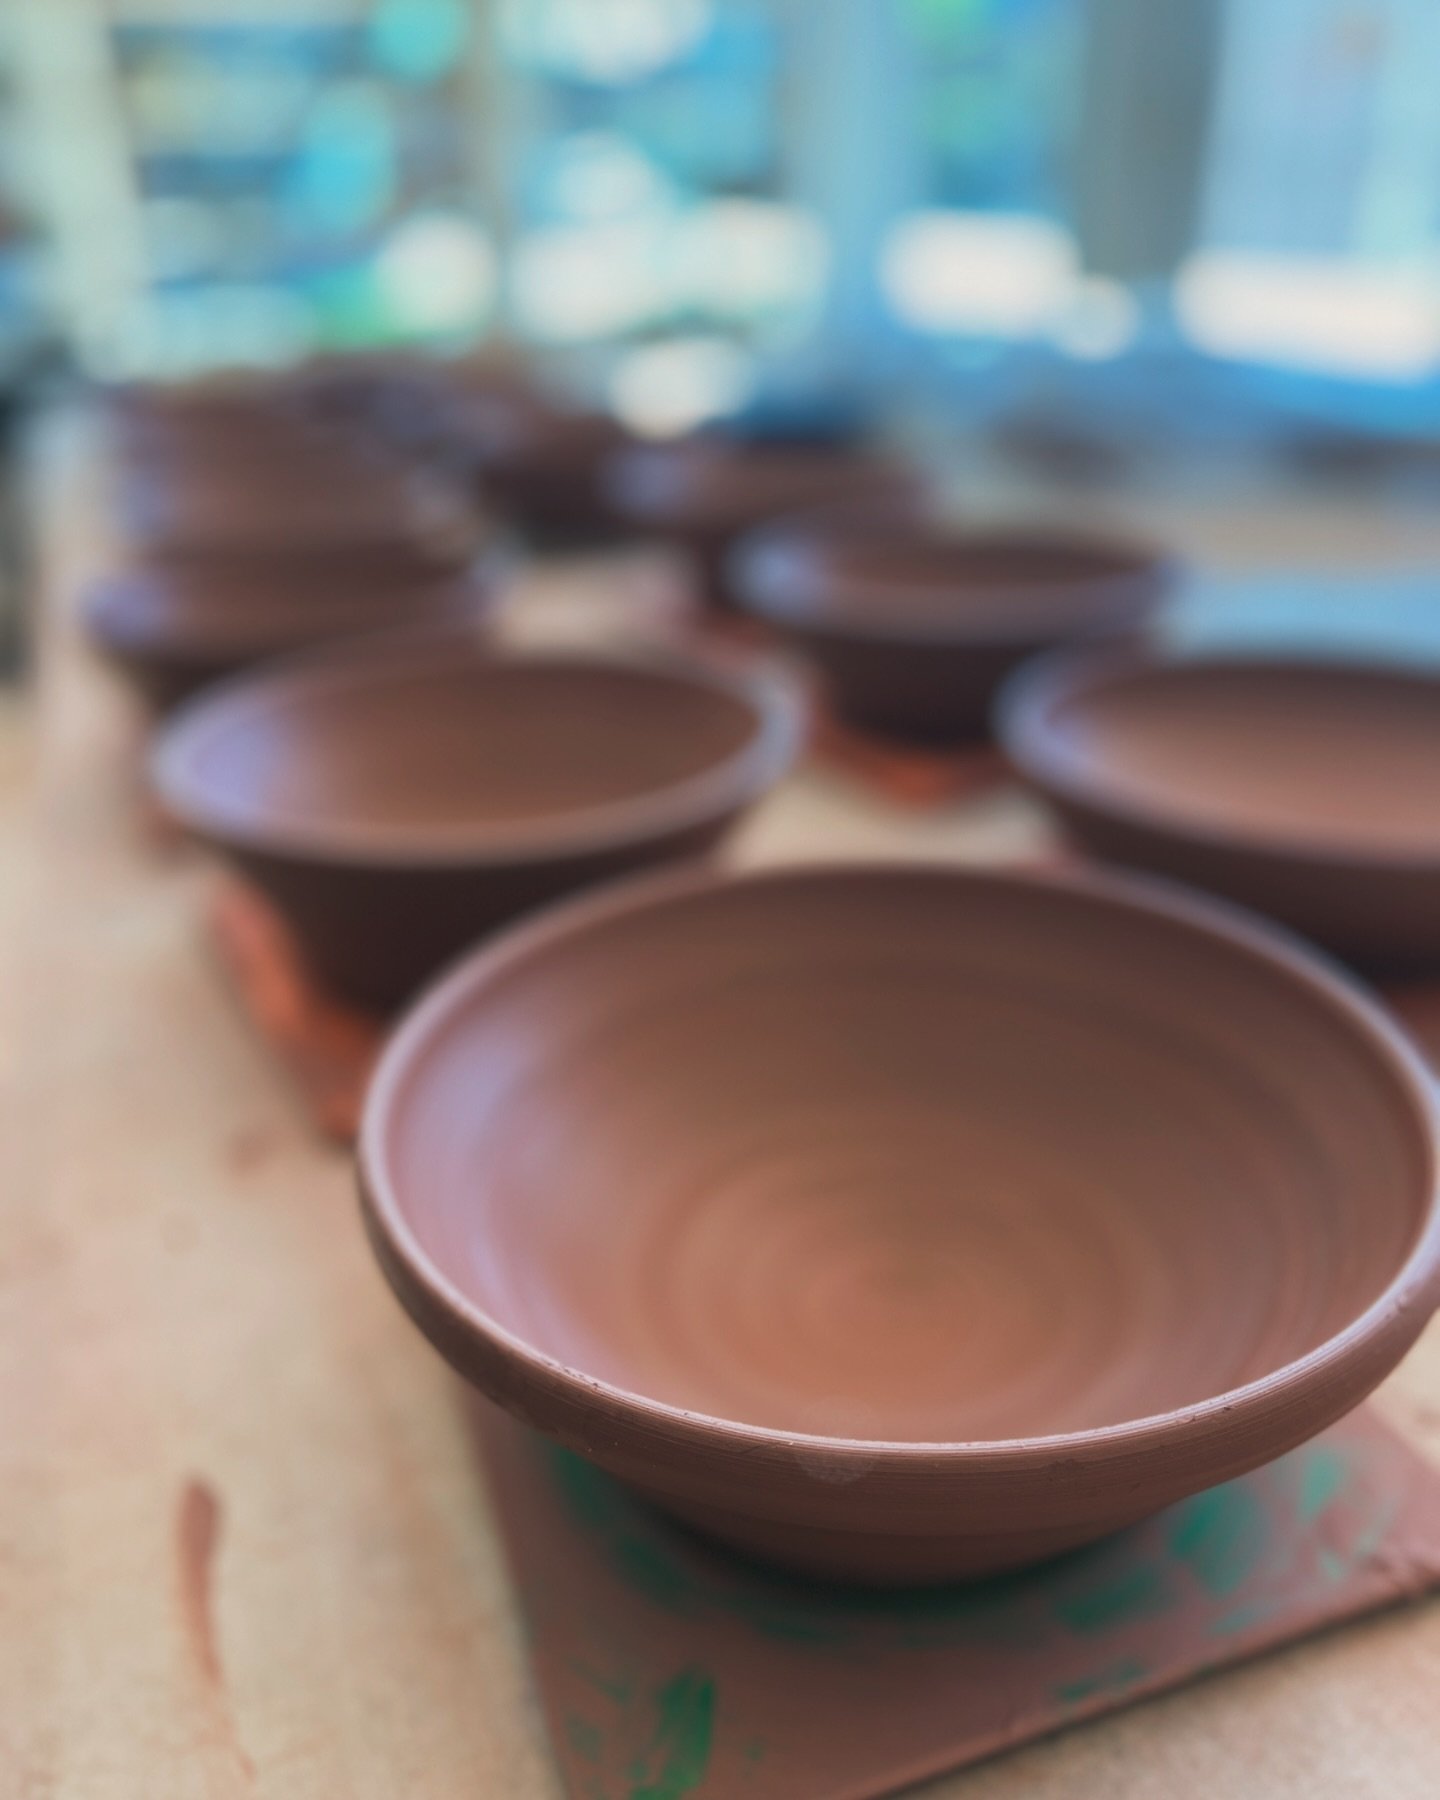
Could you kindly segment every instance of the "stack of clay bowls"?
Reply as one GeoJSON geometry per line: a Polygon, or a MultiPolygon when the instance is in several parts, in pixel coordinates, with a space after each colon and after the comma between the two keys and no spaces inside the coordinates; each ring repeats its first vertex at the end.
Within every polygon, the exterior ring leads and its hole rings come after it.
{"type": "Polygon", "coordinates": [[[268,384],[190,393],[126,393],[114,404],[113,461],[122,555],[114,571],[95,584],[83,602],[91,635],[151,702],[162,709],[224,674],[296,648],[378,628],[476,618],[495,587],[495,544],[481,516],[453,485],[379,452],[361,433],[315,422],[293,388],[268,384]]]}
{"type": "Polygon", "coordinates": [[[719,609],[732,610],[738,602],[730,564],[731,554],[746,534],[787,515],[819,508],[902,509],[915,501],[923,485],[919,472],[898,457],[849,436],[713,433],[664,444],[638,445],[612,456],[605,467],[603,485],[607,509],[618,527],[631,534],[667,542],[688,554],[706,600],[719,609]]]}
{"type": "Polygon", "coordinates": [[[779,632],[818,669],[835,712],[848,723],[884,737],[932,746],[985,736],[999,685],[1025,660],[1047,647],[1137,633],[1150,623],[1176,576],[1172,561],[1151,547],[1122,536],[1055,528],[958,528],[935,521],[917,510],[830,508],[812,517],[781,522],[744,538],[727,565],[730,588],[742,609],[779,632]]]}
{"type": "MultiPolygon", "coordinates": [[[[812,867],[739,877],[697,863],[791,765],[803,731],[798,687],[764,657],[495,651],[450,620],[314,646],[195,698],[162,730],[154,770],[167,808],[266,897],[327,992],[378,1017],[405,1006],[367,1100],[360,1161],[366,1223],[380,1263],[410,1318],[478,1391],[715,1539],[815,1576],[890,1584],[988,1575],[1084,1544],[1284,1453],[1355,1407],[1399,1361],[1440,1299],[1436,1102],[1427,1070],[1378,1004],[1302,944],[1226,903],[1127,875],[983,873],[904,865],[812,867]]],[[[1032,650],[1104,637],[1107,645],[1020,673],[1001,710],[1010,754],[1095,849],[1307,913],[1335,941],[1425,953],[1438,908],[1421,769],[1440,766],[1434,683],[1271,665],[1260,677],[1217,661],[1177,670],[1133,639],[1165,593],[1170,565],[1147,548],[1096,535],[940,531],[917,514],[914,472],[855,444],[708,440],[600,452],[575,417],[533,489],[498,455],[483,478],[537,529],[578,521],[594,500],[693,552],[715,598],[743,603],[816,661],[845,714],[868,728],[931,742],[975,733],[998,680],[1032,650]]],[[[124,424],[143,474],[127,515],[143,566],[179,580],[223,564],[259,594],[262,568],[410,569],[462,532],[439,491],[426,500],[314,410],[256,397],[124,424]]]]}

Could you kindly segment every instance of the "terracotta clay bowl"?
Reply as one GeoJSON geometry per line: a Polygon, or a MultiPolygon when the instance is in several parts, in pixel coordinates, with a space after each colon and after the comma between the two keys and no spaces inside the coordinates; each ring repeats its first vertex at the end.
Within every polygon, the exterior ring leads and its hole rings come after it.
{"type": "Polygon", "coordinates": [[[109,427],[122,449],[183,448],[195,452],[273,442],[277,435],[288,435],[294,428],[295,385],[280,379],[250,378],[182,383],[132,383],[102,389],[102,402],[109,427]]]}
{"type": "Polygon", "coordinates": [[[1440,1298],[1435,1125],[1426,1075],[1401,1034],[1363,993],[1298,945],[1238,912],[1154,883],[880,864],[727,879],[698,873],[634,883],[554,910],[469,959],[398,1028],[370,1093],[360,1159],[368,1227],[384,1270],[413,1320],[470,1383],[693,1525],[756,1555],[825,1576],[894,1583],[972,1576],[1052,1556],[1279,1455],[1353,1408],[1402,1357],[1440,1298]]]}
{"type": "Polygon", "coordinates": [[[249,563],[238,569],[226,560],[140,564],[99,577],[82,596],[82,613],[89,638],[154,712],[163,713],[221,679],[262,662],[317,645],[409,625],[480,624],[499,597],[503,576],[498,554],[464,569],[416,561],[410,569],[366,557],[279,559],[270,568],[249,563]]]}
{"type": "Polygon", "coordinates": [[[627,531],[665,539],[684,548],[695,559],[706,600],[720,608],[732,608],[737,601],[729,568],[729,555],[743,535],[787,514],[841,506],[906,506],[922,487],[917,472],[890,455],[844,442],[736,441],[707,436],[666,445],[637,446],[613,456],[605,470],[604,489],[611,516],[627,531]]]}
{"type": "Polygon", "coordinates": [[[561,407],[518,379],[472,389],[460,404],[452,432],[453,455],[478,483],[483,499],[529,534],[548,543],[580,542],[612,535],[613,526],[602,488],[602,473],[610,457],[633,440],[619,421],[606,414],[561,407]]]}
{"type": "Polygon", "coordinates": [[[1137,631],[1151,619],[1176,575],[1175,565],[1161,553],[1123,540],[1052,530],[953,530],[914,519],[888,518],[860,524],[833,514],[824,519],[778,525],[743,540],[732,561],[732,586],[744,609],[780,630],[821,672],[836,711],[852,724],[888,737],[930,744],[981,738],[988,730],[990,708],[1000,685],[1026,657],[1057,644],[1137,631]]]}
{"type": "Polygon", "coordinates": [[[292,927],[308,966],[334,995],[371,1011],[390,1012],[450,959],[498,925],[536,905],[597,880],[710,850],[741,812],[785,772],[799,747],[801,709],[795,684],[768,670],[733,674],[697,660],[568,654],[486,655],[461,634],[439,632],[372,640],[246,677],[192,703],[161,736],[153,766],[163,803],[264,892],[292,927]]]}
{"type": "Polygon", "coordinates": [[[265,456],[253,465],[213,467],[201,461],[185,472],[135,467],[121,477],[120,518],[125,539],[139,553],[153,557],[236,560],[343,553],[375,560],[422,557],[458,560],[473,552],[481,530],[480,514],[455,484],[431,474],[399,469],[387,459],[345,450],[319,452],[313,447],[265,456]]]}
{"type": "Polygon", "coordinates": [[[1440,674],[1371,664],[1210,656],[1184,660],[1137,650],[1048,661],[1017,677],[1000,710],[1002,737],[1013,764],[1051,802],[1080,845],[1107,860],[1173,875],[1268,913],[1378,976],[1440,970],[1440,674]]]}

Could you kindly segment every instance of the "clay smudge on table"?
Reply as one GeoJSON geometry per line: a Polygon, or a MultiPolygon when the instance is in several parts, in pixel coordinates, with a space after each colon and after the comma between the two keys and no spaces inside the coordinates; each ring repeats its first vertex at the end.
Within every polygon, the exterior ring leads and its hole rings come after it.
{"type": "Polygon", "coordinates": [[[223,1673],[215,1638],[212,1599],[213,1565],[220,1538],[222,1518],[220,1502],[214,1490],[204,1482],[193,1478],[183,1488],[178,1510],[176,1531],[182,1608],[188,1636],[198,1665],[209,1686],[223,1687],[223,1673]]]}
{"type": "Polygon", "coordinates": [[[214,1571],[223,1528],[223,1506],[216,1489],[200,1478],[190,1478],[183,1487],[177,1509],[175,1531],[180,1610],[193,1658],[215,1710],[217,1729],[233,1753],[237,1766],[248,1782],[255,1774],[253,1762],[237,1738],[226,1689],[224,1669],[219,1651],[214,1618],[214,1571]]]}

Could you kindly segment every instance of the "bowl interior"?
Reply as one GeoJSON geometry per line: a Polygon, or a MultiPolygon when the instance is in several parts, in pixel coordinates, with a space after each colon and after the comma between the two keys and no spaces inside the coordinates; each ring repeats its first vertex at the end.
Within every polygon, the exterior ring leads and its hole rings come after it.
{"type": "Polygon", "coordinates": [[[1324,982],[1247,943],[1088,886],[910,869],[803,872],[658,891],[643,903],[599,905],[458,977],[411,1032],[371,1140],[413,1246],[450,1292],[529,1349],[652,1401],[777,1431],[906,1442],[973,1442],[1085,1430],[1184,1408],[1274,1371],[1346,1327],[1385,1289],[1413,1247],[1429,1204],[1429,1142],[1413,1087],[1324,982]]]}
{"type": "Polygon", "coordinates": [[[1410,672],[1342,665],[1205,660],[1192,663],[1137,663],[1057,686],[1043,712],[1048,751],[1071,780],[1176,823],[1244,837],[1278,847],[1311,845],[1346,852],[1440,857],[1440,679],[1410,672]]]}
{"type": "Polygon", "coordinates": [[[760,706],[740,687],[673,670],[561,657],[492,659],[454,649],[448,654],[367,653],[331,666],[314,665],[232,691],[187,721],[169,770],[195,809],[237,831],[284,831],[319,848],[361,828],[398,849],[444,841],[447,830],[510,842],[515,831],[555,832],[710,774],[753,744],[761,728],[760,706]]]}

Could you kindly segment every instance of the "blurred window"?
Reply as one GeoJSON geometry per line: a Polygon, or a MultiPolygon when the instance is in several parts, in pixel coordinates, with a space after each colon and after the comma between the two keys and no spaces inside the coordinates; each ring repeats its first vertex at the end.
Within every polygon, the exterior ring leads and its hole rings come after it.
{"type": "Polygon", "coordinates": [[[110,42],[133,161],[148,292],[126,320],[117,356],[146,365],[285,358],[322,345],[471,336],[490,320],[497,300],[493,242],[470,200],[470,101],[464,80],[475,12],[464,0],[358,0],[349,7],[262,9],[233,0],[201,14],[161,16],[121,4],[110,42]]]}

